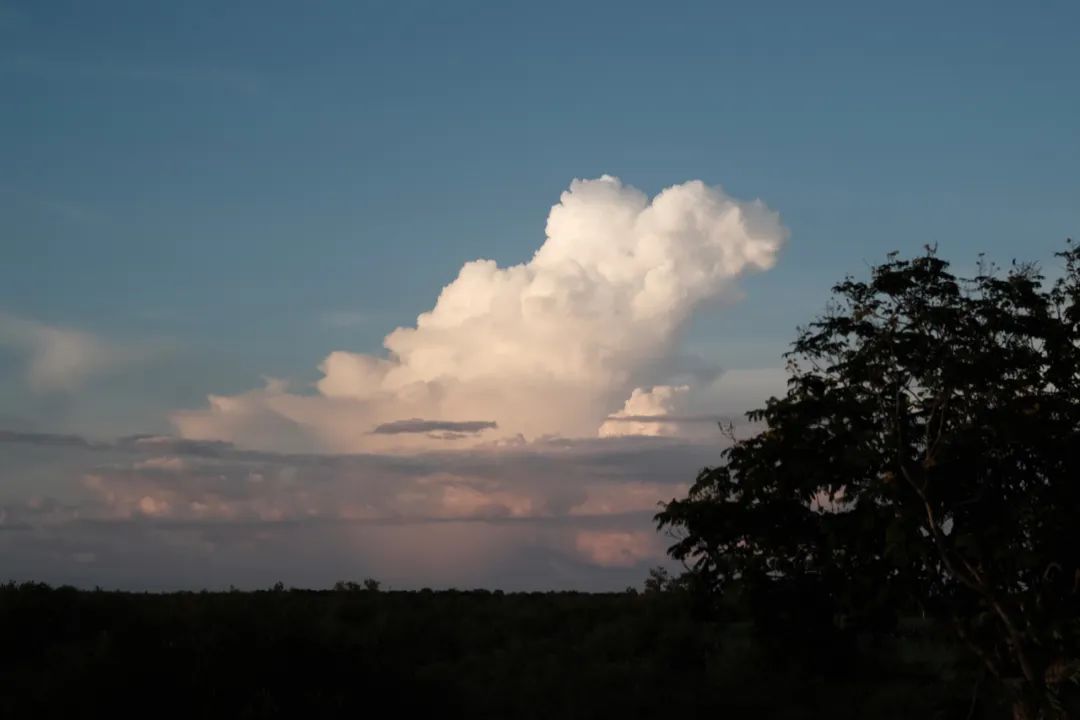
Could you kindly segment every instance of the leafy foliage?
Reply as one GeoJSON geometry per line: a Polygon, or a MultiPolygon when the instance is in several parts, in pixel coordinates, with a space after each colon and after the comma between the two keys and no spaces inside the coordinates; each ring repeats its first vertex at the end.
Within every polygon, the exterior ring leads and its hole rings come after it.
{"type": "Polygon", "coordinates": [[[723,464],[702,471],[687,498],[668,502],[656,519],[677,537],[671,553],[689,565],[695,578],[713,596],[735,592],[753,600],[763,626],[779,632],[790,642],[800,633],[816,642],[839,642],[857,632],[894,633],[905,613],[947,624],[955,638],[1011,693],[1014,716],[1028,718],[1078,713],[1075,679],[1080,668],[1080,254],[1071,244],[1062,255],[1064,274],[1049,286],[1034,267],[1014,264],[1005,274],[982,263],[975,278],[957,278],[932,249],[910,261],[891,255],[866,282],[848,278],[834,287],[834,301],[820,319],[801,331],[787,357],[791,373],[787,393],[749,416],[765,430],[726,449],[723,464]]]}

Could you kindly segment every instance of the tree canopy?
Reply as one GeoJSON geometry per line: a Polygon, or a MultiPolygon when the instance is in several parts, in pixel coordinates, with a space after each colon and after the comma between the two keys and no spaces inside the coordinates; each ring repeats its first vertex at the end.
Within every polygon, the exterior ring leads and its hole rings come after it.
{"type": "Polygon", "coordinates": [[[670,552],[688,566],[697,584],[713,596],[736,593],[752,598],[766,624],[791,615],[801,628],[817,624],[833,634],[849,630],[889,632],[902,617],[922,617],[941,623],[1011,695],[1014,717],[1072,716],[1080,678],[1080,264],[1080,250],[1071,243],[1060,255],[1060,276],[1049,283],[1036,266],[1015,263],[1005,271],[981,262],[973,277],[957,277],[932,248],[910,261],[891,254],[865,281],[849,277],[835,286],[833,300],[820,318],[800,331],[787,357],[790,376],[786,394],[749,415],[763,430],[733,442],[717,466],[702,470],[687,497],[666,503],[656,520],[677,538],[670,552]]]}

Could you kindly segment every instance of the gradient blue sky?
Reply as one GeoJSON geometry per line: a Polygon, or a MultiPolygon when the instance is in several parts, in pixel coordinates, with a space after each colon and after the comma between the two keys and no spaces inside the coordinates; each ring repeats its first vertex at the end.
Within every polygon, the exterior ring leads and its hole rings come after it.
{"type": "Polygon", "coordinates": [[[893,249],[912,251],[936,241],[948,257],[1047,257],[1080,223],[1080,95],[1075,89],[1080,60],[1080,7],[1076,3],[370,2],[7,2],[0,7],[0,242],[0,307],[22,316],[121,337],[162,336],[222,357],[195,372],[193,395],[246,388],[252,372],[309,376],[328,343],[373,350],[389,328],[414,321],[465,260],[490,256],[502,264],[525,260],[541,241],[546,211],[572,178],[611,173],[649,192],[692,177],[720,184],[738,197],[760,197],[780,211],[793,237],[777,269],[747,282],[752,308],[695,324],[695,338],[723,334],[735,365],[771,363],[796,326],[821,304],[828,284],[893,249]]]}
{"type": "Polygon", "coordinates": [[[1080,235],[1080,5],[1074,2],[1007,3],[869,2],[203,2],[0,0],[0,312],[25,321],[83,331],[112,342],[162,351],[159,361],[94,385],[79,399],[27,391],[16,355],[0,347],[0,425],[41,432],[164,432],[168,411],[200,405],[207,392],[236,393],[257,385],[259,374],[313,381],[318,362],[332,349],[376,352],[386,332],[414,322],[466,261],[485,256],[505,265],[525,261],[542,242],[546,213],[572,179],[614,175],[650,194],[693,177],[722,186],[738,199],[759,197],[779,212],[792,235],[774,270],[742,280],[743,303],[694,318],[688,344],[728,368],[775,367],[795,328],[823,308],[830,284],[896,250],[911,254],[933,242],[947,258],[970,266],[979,251],[1005,263],[1013,257],[1049,261],[1066,237],[1080,235]]]}

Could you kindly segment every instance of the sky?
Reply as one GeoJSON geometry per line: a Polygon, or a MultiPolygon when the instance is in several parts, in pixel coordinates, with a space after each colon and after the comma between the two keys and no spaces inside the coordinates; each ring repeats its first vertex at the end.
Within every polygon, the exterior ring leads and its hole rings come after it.
{"type": "Polygon", "coordinates": [[[670,542],[651,523],[657,502],[680,495],[724,446],[714,421],[735,418],[785,389],[782,358],[797,329],[824,309],[832,283],[865,272],[892,250],[911,255],[932,243],[962,271],[984,254],[1000,263],[1034,259],[1053,275],[1055,252],[1080,231],[1080,94],[1075,92],[1080,8],[1075,3],[677,2],[80,2],[0,0],[0,566],[16,579],[151,589],[297,584],[317,587],[372,574],[394,586],[613,589],[639,584],[670,542]]]}

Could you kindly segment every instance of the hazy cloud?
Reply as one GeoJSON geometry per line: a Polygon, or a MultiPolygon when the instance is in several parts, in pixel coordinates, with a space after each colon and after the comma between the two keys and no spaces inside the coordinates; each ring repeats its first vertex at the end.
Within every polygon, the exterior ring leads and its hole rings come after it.
{"type": "Polygon", "coordinates": [[[462,452],[332,455],[273,453],[158,436],[91,442],[70,436],[2,433],[0,487],[12,488],[19,478],[36,478],[22,499],[0,499],[0,563],[11,576],[87,583],[128,582],[140,587],[169,583],[192,587],[271,574],[292,584],[373,574],[415,587],[430,584],[611,589],[639,583],[646,567],[664,561],[665,538],[656,534],[652,519],[659,501],[683,495],[699,468],[718,459],[721,444],[694,444],[668,438],[548,439],[510,446],[488,445],[462,452]]]}
{"type": "Polygon", "coordinates": [[[470,434],[497,427],[497,423],[490,421],[451,421],[425,420],[417,418],[395,421],[378,425],[371,431],[376,434],[434,433],[443,432],[457,434],[470,434]]]}
{"type": "Polygon", "coordinates": [[[92,444],[83,437],[75,435],[13,431],[9,430],[0,430],[0,443],[6,443],[51,446],[71,446],[88,447],[92,444]]]}
{"type": "Polygon", "coordinates": [[[644,560],[654,559],[663,552],[662,543],[655,533],[620,531],[579,531],[576,536],[575,542],[578,549],[590,563],[606,566],[631,567],[637,565],[644,560]]]}
{"type": "Polygon", "coordinates": [[[31,389],[37,392],[68,392],[76,390],[92,378],[117,371],[146,357],[146,350],[110,343],[92,334],[77,330],[52,326],[19,317],[0,311],[0,347],[6,347],[22,357],[24,364],[24,380],[31,389]]]}

